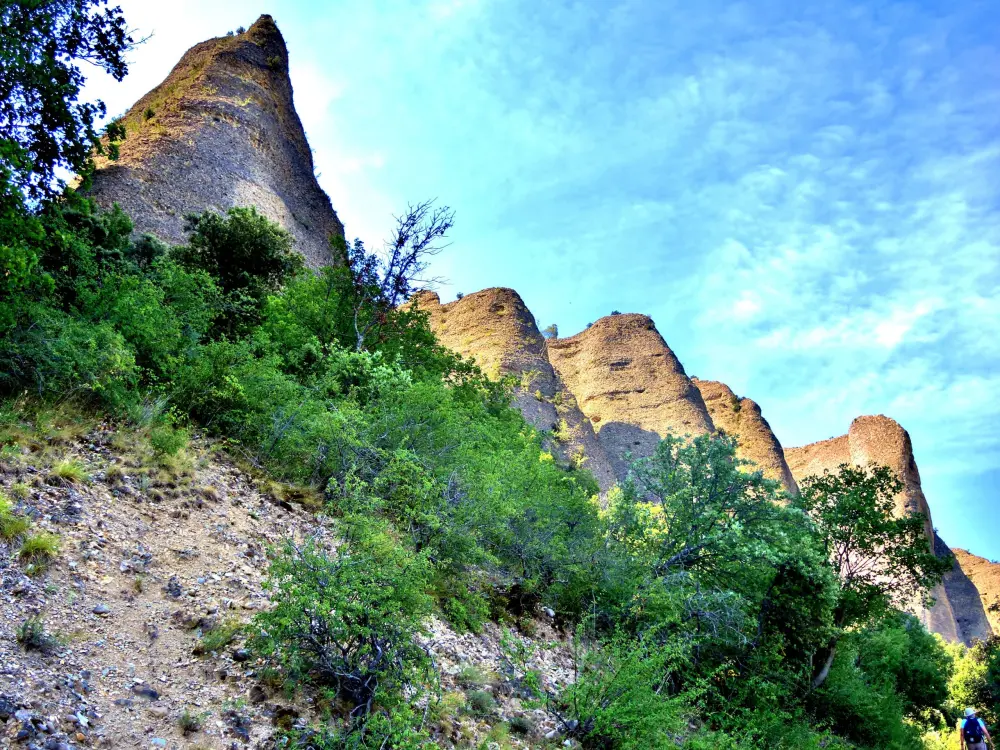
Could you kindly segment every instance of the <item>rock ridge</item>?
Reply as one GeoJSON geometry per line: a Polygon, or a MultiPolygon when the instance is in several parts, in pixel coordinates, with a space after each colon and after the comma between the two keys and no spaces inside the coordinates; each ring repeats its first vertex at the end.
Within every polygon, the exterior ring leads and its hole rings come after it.
{"type": "Polygon", "coordinates": [[[620,479],[628,472],[627,452],[639,456],[651,454],[659,440],[669,433],[680,435],[710,434],[715,429],[700,393],[688,377],[682,365],[660,334],[649,316],[637,314],[616,314],[601,318],[585,330],[571,337],[548,340],[547,345],[549,360],[556,372],[574,395],[583,413],[591,422],[620,479]]]}
{"type": "Polygon", "coordinates": [[[185,242],[184,214],[213,210],[223,212],[232,206],[253,206],[293,234],[295,246],[312,268],[331,263],[330,238],[343,235],[343,226],[314,175],[312,153],[294,106],[286,43],[271,16],[263,15],[243,34],[210,39],[189,49],[162,83],[145,95],[121,119],[128,133],[115,162],[99,157],[89,194],[105,207],[118,203],[132,218],[137,232],[151,233],[172,244],[185,242]]]}
{"type": "MultiPolygon", "coordinates": [[[[867,415],[856,418],[845,435],[799,447],[785,449],[786,460],[795,479],[800,482],[807,476],[821,474],[825,471],[836,472],[841,464],[863,467],[873,465],[886,465],[895,472],[903,484],[903,489],[895,498],[897,514],[919,512],[925,517],[925,535],[931,548],[942,557],[951,552],[934,530],[930,509],[922,488],[909,434],[895,420],[883,415],[867,415]]],[[[929,608],[918,608],[917,614],[928,628],[950,641],[970,644],[991,634],[992,630],[975,587],[957,562],[952,570],[945,574],[941,585],[931,592],[936,604],[929,608]]]]}
{"type": "Polygon", "coordinates": [[[419,309],[428,313],[431,327],[441,344],[466,357],[472,358],[489,377],[514,376],[518,382],[514,392],[514,405],[533,426],[550,434],[547,446],[565,465],[583,467],[594,475],[602,492],[606,493],[615,483],[617,478],[610,461],[587,419],[580,410],[574,396],[555,372],[549,361],[546,346],[533,317],[516,291],[508,288],[489,288],[442,305],[437,293],[425,291],[415,296],[413,302],[419,309]]]}
{"type": "Polygon", "coordinates": [[[798,494],[798,486],[786,461],[782,447],[762,413],[760,406],[750,398],[739,398],[725,383],[692,378],[692,382],[700,392],[717,431],[736,438],[738,444],[737,453],[739,457],[753,462],[767,478],[781,482],[785,490],[792,494],[798,494]]]}

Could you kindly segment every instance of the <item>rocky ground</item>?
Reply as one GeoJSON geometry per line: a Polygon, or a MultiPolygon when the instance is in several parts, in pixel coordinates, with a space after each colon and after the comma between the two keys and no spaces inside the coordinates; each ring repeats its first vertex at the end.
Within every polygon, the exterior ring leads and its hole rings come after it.
{"type": "MultiPolygon", "coordinates": [[[[233,630],[269,604],[263,586],[267,548],[289,538],[333,541],[333,522],[281,497],[274,487],[247,473],[206,440],[197,439],[166,467],[148,468],[149,458],[126,447],[130,437],[103,423],[65,441],[19,441],[5,449],[0,486],[34,527],[60,536],[60,550],[46,572],[29,576],[15,549],[0,539],[0,746],[35,748],[111,747],[120,748],[217,748],[266,747],[277,726],[314,721],[309,695],[300,693],[290,699],[258,679],[259,666],[233,630]],[[43,624],[44,634],[28,649],[17,633],[30,617],[43,624]]],[[[436,619],[428,624],[427,643],[442,674],[442,700],[433,716],[441,747],[521,747],[545,744],[554,727],[542,711],[526,709],[502,673],[499,627],[490,624],[481,634],[458,634],[436,619]],[[506,721],[516,716],[528,735],[507,735],[506,721]],[[493,700],[479,696],[480,711],[469,710],[472,692],[487,693],[493,700]]],[[[536,661],[547,682],[564,683],[572,678],[571,661],[564,647],[540,651],[536,661]]],[[[561,637],[546,622],[537,623],[536,643],[550,642],[561,637]]]]}

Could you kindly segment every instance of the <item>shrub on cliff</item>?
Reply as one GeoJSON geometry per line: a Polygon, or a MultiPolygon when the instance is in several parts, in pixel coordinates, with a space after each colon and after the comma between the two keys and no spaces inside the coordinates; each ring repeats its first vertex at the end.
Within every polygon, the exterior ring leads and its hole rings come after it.
{"type": "Polygon", "coordinates": [[[364,732],[368,722],[385,723],[396,708],[423,691],[430,678],[428,656],[415,640],[432,605],[425,591],[428,574],[426,558],[409,553],[373,524],[330,555],[310,545],[298,549],[288,544],[273,558],[267,583],[276,607],[254,618],[256,633],[249,644],[294,685],[307,683],[329,691],[332,696],[349,704],[345,732],[364,732]]]}

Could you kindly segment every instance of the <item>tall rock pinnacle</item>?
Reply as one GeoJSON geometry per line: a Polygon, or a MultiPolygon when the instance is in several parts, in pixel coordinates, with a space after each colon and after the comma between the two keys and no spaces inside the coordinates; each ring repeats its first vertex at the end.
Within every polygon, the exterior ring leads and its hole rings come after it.
{"type": "MultiPolygon", "coordinates": [[[[934,531],[929,507],[922,488],[909,434],[895,421],[882,415],[857,417],[852,423],[846,435],[795,448],[785,449],[786,460],[796,480],[800,482],[808,476],[821,474],[825,471],[836,472],[841,463],[861,467],[876,465],[888,466],[899,478],[904,487],[895,499],[896,513],[900,515],[914,512],[923,514],[928,545],[939,555],[947,555],[950,551],[934,531]]],[[[941,583],[931,594],[936,601],[933,607],[918,612],[925,625],[948,640],[969,643],[990,635],[992,630],[974,586],[957,562],[941,583]]]]}
{"type": "Polygon", "coordinates": [[[295,239],[295,248],[313,268],[331,263],[330,237],[343,235],[343,226],[315,178],[311,151],[295,108],[288,70],[288,53],[283,37],[271,17],[264,14],[243,34],[212,39],[191,47],[161,84],[141,98],[122,119],[128,133],[117,162],[99,158],[91,194],[104,207],[117,202],[133,219],[138,232],[150,232],[171,243],[185,242],[184,215],[209,210],[222,212],[233,206],[253,206],[288,230],[295,239]]]}

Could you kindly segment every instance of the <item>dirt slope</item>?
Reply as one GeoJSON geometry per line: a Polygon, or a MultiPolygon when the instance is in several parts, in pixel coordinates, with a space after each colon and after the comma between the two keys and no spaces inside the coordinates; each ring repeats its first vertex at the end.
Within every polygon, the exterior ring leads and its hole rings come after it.
{"type": "Polygon", "coordinates": [[[798,487],[785,459],[782,447],[773,433],[758,404],[748,398],[740,398],[727,386],[721,382],[691,379],[701,394],[716,429],[738,440],[738,455],[742,458],[753,462],[768,478],[781,482],[786,491],[797,495],[798,487]]]}
{"type": "Polygon", "coordinates": [[[624,454],[648,455],[663,436],[671,432],[678,435],[712,433],[714,427],[701,395],[687,376],[682,365],[657,331],[651,317],[635,314],[605,316],[574,337],[547,341],[549,358],[556,372],[574,395],[583,413],[592,423],[619,476],[623,477],[628,470],[624,454]]]}
{"type": "MultiPolygon", "coordinates": [[[[267,548],[308,537],[329,548],[337,542],[332,521],[281,499],[281,491],[247,474],[205,440],[195,440],[177,472],[146,467],[112,425],[103,424],[69,441],[61,441],[57,458],[77,461],[90,478],[71,483],[53,476],[45,450],[0,462],[0,490],[16,499],[17,513],[32,518],[35,529],[58,534],[62,546],[48,572],[30,578],[10,545],[0,540],[0,747],[225,749],[266,746],[277,725],[320,720],[315,696],[304,690],[291,698],[259,678],[260,665],[243,648],[242,635],[212,654],[196,654],[201,635],[214,625],[247,622],[270,603],[263,588],[267,548]],[[50,653],[24,649],[15,636],[20,625],[31,616],[42,616],[46,632],[58,638],[50,653]],[[202,719],[202,729],[186,737],[178,723],[185,711],[202,719]]],[[[455,709],[432,729],[440,747],[479,746],[492,726],[513,716],[525,717],[536,727],[529,741],[536,742],[555,725],[542,711],[524,707],[497,675],[501,664],[500,628],[489,623],[481,634],[459,634],[432,618],[424,639],[441,672],[442,687],[455,709]],[[457,711],[466,701],[455,675],[472,665],[482,673],[499,706],[493,715],[479,719],[457,711]]],[[[539,648],[536,664],[546,682],[572,680],[571,657],[562,637],[544,617],[535,623],[539,648]]],[[[529,739],[514,738],[514,747],[526,747],[529,739]]]]}
{"type": "Polygon", "coordinates": [[[343,226],[315,178],[311,151],[293,103],[286,44],[270,16],[264,15],[245,34],[208,40],[191,48],[162,83],[139,100],[123,118],[128,132],[116,162],[99,159],[91,193],[105,207],[117,202],[133,218],[137,232],[150,232],[173,244],[185,241],[183,215],[211,209],[221,212],[232,206],[253,206],[291,232],[296,239],[296,247],[313,267],[330,264],[329,237],[343,234],[343,226]]]}
{"type": "Polygon", "coordinates": [[[516,291],[505,288],[489,288],[443,305],[436,293],[422,292],[414,300],[420,309],[429,313],[432,330],[443,345],[464,356],[474,359],[488,376],[495,378],[512,374],[518,381],[513,403],[536,428],[552,432],[551,448],[562,461],[583,466],[595,476],[603,493],[616,482],[615,473],[588,420],[581,414],[574,397],[554,371],[549,361],[544,339],[538,331],[534,318],[516,291]]]}

